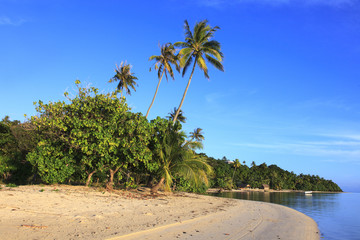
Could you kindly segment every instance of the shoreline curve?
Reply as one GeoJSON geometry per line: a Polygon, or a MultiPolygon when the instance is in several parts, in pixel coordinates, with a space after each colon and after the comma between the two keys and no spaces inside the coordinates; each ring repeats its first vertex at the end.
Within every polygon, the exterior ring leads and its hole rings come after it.
{"type": "Polygon", "coordinates": [[[293,209],[276,204],[183,193],[177,193],[153,197],[147,193],[146,189],[141,192],[136,191],[128,192],[122,191],[106,192],[101,189],[91,188],[80,186],[54,185],[46,186],[32,185],[13,188],[1,186],[0,193],[0,239],[109,239],[113,240],[122,239],[239,239],[245,240],[250,239],[298,239],[319,240],[320,236],[317,225],[313,219],[293,209]]]}

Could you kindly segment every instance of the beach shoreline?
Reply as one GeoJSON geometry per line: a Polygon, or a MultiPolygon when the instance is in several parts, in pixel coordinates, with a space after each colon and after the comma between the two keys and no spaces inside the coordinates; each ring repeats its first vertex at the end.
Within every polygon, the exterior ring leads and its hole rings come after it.
{"type": "Polygon", "coordinates": [[[0,192],[0,239],[134,239],[259,239],[319,239],[320,235],[317,225],[313,219],[297,211],[280,205],[242,200],[221,198],[187,193],[160,194],[156,197],[150,194],[146,188],[130,191],[116,190],[112,192],[108,192],[103,189],[89,188],[82,186],[52,185],[33,185],[10,188],[3,186],[0,192]]]}
{"type": "MultiPolygon", "coordinates": [[[[266,190],[258,188],[245,188],[226,190],[228,189],[214,188],[209,188],[207,191],[207,193],[211,193],[228,192],[265,192],[284,193],[304,193],[307,191],[303,190],[294,190],[288,189],[278,190],[270,189],[266,190]]],[[[338,192],[332,191],[334,192],[328,191],[310,191],[313,193],[346,193],[344,192],[338,192]]]]}

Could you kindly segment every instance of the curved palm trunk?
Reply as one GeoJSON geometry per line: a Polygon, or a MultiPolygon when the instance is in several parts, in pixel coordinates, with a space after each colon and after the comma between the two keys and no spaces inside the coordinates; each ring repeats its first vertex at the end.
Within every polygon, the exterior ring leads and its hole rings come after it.
{"type": "Polygon", "coordinates": [[[159,80],[154,96],[150,105],[148,109],[146,114],[146,118],[147,118],[150,110],[153,104],[157,94],[162,78],[164,74],[165,70],[164,70],[159,80]]]}
{"type": "Polygon", "coordinates": [[[160,181],[154,186],[151,188],[151,193],[157,193],[159,189],[163,184],[165,179],[165,177],[162,177],[160,181]]]}
{"type": "Polygon", "coordinates": [[[192,71],[187,85],[181,101],[176,113],[175,117],[174,118],[173,123],[175,123],[179,114],[180,111],[183,104],[183,102],[185,98],[187,92],[190,84],[191,82],[192,77],[195,69],[196,63],[197,62],[195,59],[192,71]]]}

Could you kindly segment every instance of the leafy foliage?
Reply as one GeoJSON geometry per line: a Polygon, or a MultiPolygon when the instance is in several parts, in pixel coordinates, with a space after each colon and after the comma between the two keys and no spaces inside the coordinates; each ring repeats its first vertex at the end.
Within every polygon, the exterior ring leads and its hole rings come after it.
{"type": "Polygon", "coordinates": [[[18,120],[12,121],[10,119],[7,115],[0,123],[0,179],[7,181],[11,181],[19,183],[25,183],[31,175],[31,168],[29,168],[29,163],[25,159],[27,153],[33,149],[36,145],[37,140],[37,136],[33,129],[33,127],[29,122],[21,123],[18,120]]]}
{"type": "Polygon", "coordinates": [[[109,181],[112,186],[114,174],[119,171],[123,172],[127,169],[142,164],[147,168],[152,168],[151,153],[147,146],[150,139],[151,127],[145,118],[139,113],[131,113],[125,101],[120,101],[116,96],[116,92],[105,94],[98,94],[98,88],[83,88],[79,86],[80,82],[76,81],[79,94],[73,99],[68,98],[70,103],[59,102],[44,104],[40,100],[36,108],[41,117],[32,117],[32,121],[41,133],[42,139],[37,148],[28,158],[39,173],[44,182],[64,181],[71,178],[84,181],[96,172],[111,172],[109,181]],[[47,158],[53,158],[52,163],[46,163],[47,158]],[[69,162],[69,158],[75,160],[69,162]]]}
{"type": "Polygon", "coordinates": [[[67,152],[64,148],[64,144],[59,143],[55,143],[47,141],[41,141],[36,149],[32,152],[27,155],[27,159],[37,170],[38,174],[44,182],[49,183],[63,183],[70,178],[73,173],[75,172],[76,164],[72,155],[67,152]]]}

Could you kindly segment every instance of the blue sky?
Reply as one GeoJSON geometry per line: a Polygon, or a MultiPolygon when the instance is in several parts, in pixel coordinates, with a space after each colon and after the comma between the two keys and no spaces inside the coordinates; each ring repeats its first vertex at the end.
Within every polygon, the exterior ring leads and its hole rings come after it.
{"type": "MultiPolygon", "coordinates": [[[[23,114],[35,115],[34,101],[53,101],[64,100],[63,93],[67,91],[75,93],[74,81],[79,78],[84,84],[95,86],[105,93],[113,90],[117,84],[106,83],[114,74],[114,65],[126,61],[133,66],[132,70],[139,79],[137,91],[127,98],[134,111],[146,113],[157,84],[157,74],[149,71],[151,64],[148,60],[150,56],[159,54],[158,44],[184,40],[183,22],[187,19],[191,27],[198,21],[208,19],[211,26],[218,25],[221,29],[216,32],[215,37],[223,46],[225,72],[220,72],[213,68],[209,69],[210,81],[206,80],[200,70],[196,71],[183,107],[184,114],[188,119],[183,128],[188,132],[198,127],[203,128],[205,133],[204,152],[216,158],[226,157],[232,160],[237,158],[241,161],[274,164],[296,173],[316,174],[335,181],[346,191],[360,191],[360,66],[360,2],[355,0],[210,0],[126,1],[0,0],[0,119],[7,115],[13,119],[24,120],[23,114]]],[[[188,79],[188,74],[183,78],[178,73],[173,81],[163,81],[149,118],[164,117],[179,103],[188,79]]]]}

